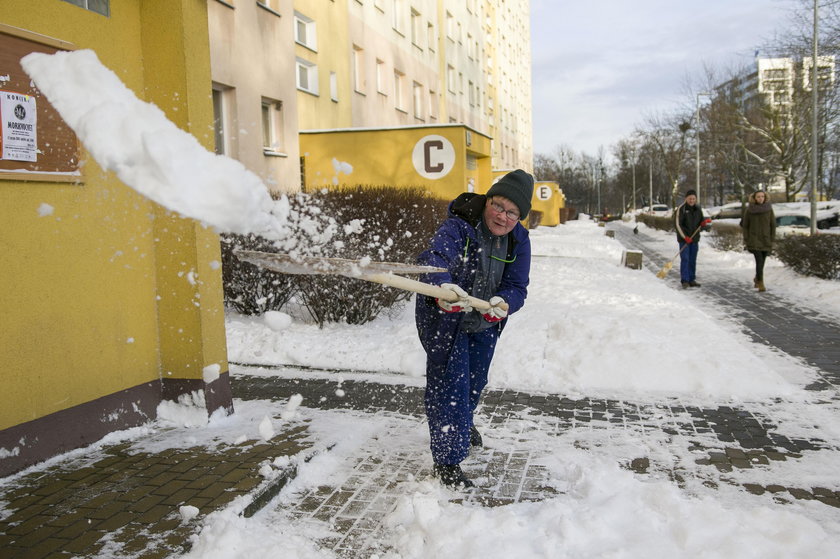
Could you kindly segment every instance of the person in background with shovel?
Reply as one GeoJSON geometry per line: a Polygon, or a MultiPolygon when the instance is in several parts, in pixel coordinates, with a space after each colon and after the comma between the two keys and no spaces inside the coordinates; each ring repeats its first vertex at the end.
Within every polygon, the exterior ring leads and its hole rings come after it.
{"type": "Polygon", "coordinates": [[[674,212],[675,227],[680,250],[680,268],[681,284],[682,288],[695,287],[701,287],[696,280],[696,266],[701,229],[706,231],[710,229],[711,219],[704,217],[701,207],[697,202],[697,195],[695,190],[689,189],[686,193],[684,202],[674,212]]]}
{"type": "Polygon", "coordinates": [[[453,291],[460,298],[453,303],[423,295],[417,295],[415,320],[420,339],[427,356],[425,406],[429,427],[435,475],[447,486],[469,488],[474,485],[466,476],[460,466],[472,446],[482,446],[481,435],[473,423],[473,415],[487,381],[488,372],[497,341],[510,315],[523,307],[529,282],[531,254],[528,231],[520,222],[530,211],[534,185],[533,177],[519,168],[505,175],[484,194],[463,193],[449,204],[448,217],[440,226],[427,249],[417,258],[420,264],[446,268],[446,272],[426,274],[422,280],[453,291]],[[469,296],[490,302],[490,310],[474,311],[469,296]]]}

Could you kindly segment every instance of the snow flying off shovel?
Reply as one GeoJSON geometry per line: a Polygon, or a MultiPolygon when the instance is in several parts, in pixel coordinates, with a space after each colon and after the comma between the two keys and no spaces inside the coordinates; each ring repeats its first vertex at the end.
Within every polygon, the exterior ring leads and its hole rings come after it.
{"type": "MultiPolygon", "coordinates": [[[[396,274],[422,274],[440,272],[446,272],[444,268],[389,262],[379,262],[320,257],[293,257],[289,255],[256,251],[238,250],[234,253],[239,259],[277,273],[300,275],[337,275],[376,283],[452,302],[458,301],[459,297],[451,290],[404,277],[396,274]]],[[[473,297],[468,297],[469,304],[476,310],[488,310],[492,307],[489,302],[473,297]]],[[[508,309],[505,304],[499,308],[508,309]]]]}

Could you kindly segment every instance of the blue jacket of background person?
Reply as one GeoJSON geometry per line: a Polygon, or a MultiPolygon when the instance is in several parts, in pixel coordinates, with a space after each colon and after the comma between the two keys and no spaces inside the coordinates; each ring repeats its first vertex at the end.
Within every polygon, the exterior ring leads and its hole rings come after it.
{"type": "MultiPolygon", "coordinates": [[[[448,205],[448,217],[441,225],[432,240],[430,247],[418,257],[419,264],[444,268],[449,271],[421,276],[421,281],[432,284],[455,283],[470,294],[479,264],[477,226],[485,208],[486,196],[473,193],[463,193],[448,205]]],[[[421,343],[430,360],[440,363],[447,361],[464,312],[446,313],[439,308],[434,298],[417,294],[415,320],[421,343]]],[[[509,304],[509,315],[517,311],[522,307],[527,296],[531,256],[529,232],[520,222],[508,235],[508,255],[506,260],[513,260],[506,264],[500,284],[495,294],[502,297],[509,304]]],[[[499,333],[507,322],[506,318],[499,323],[499,333]]]]}

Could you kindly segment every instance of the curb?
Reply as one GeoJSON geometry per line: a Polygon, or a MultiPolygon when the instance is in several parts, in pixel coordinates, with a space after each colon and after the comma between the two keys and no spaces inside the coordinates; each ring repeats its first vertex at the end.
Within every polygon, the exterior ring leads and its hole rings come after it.
{"type": "MultiPolygon", "coordinates": [[[[257,490],[251,502],[243,510],[239,515],[248,519],[258,512],[280,493],[285,486],[296,477],[298,470],[298,464],[293,464],[282,469],[276,477],[270,481],[262,488],[257,490]]],[[[321,450],[315,450],[304,456],[303,462],[307,463],[317,456],[322,452],[327,452],[334,448],[337,443],[334,443],[321,450]]]]}

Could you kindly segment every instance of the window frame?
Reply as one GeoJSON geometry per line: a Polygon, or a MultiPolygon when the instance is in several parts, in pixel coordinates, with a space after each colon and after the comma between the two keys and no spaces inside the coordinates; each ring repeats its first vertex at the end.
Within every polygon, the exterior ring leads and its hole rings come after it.
{"type": "Polygon", "coordinates": [[[263,154],[271,156],[285,156],[285,140],[283,126],[282,101],[264,97],[261,100],[261,116],[260,120],[261,124],[263,154]]]}
{"type": "Polygon", "coordinates": [[[295,10],[294,15],[294,37],[296,43],[314,52],[317,52],[317,29],[314,20],[295,10]],[[301,38],[301,27],[304,31],[301,38]]]}
{"type": "Polygon", "coordinates": [[[317,96],[319,95],[318,78],[318,65],[302,58],[298,57],[296,59],[296,86],[298,90],[317,96]],[[301,83],[301,72],[302,70],[306,72],[307,78],[307,85],[303,86],[301,83]]]}

